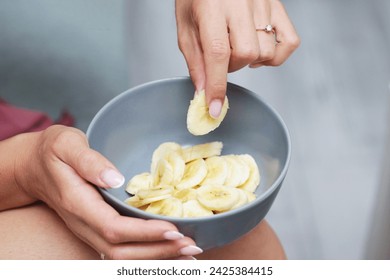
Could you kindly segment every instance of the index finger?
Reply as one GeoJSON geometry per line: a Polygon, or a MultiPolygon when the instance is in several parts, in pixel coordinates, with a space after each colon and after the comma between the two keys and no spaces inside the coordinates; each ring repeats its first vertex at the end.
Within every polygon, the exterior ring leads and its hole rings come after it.
{"type": "Polygon", "coordinates": [[[225,17],[221,15],[215,15],[211,16],[209,15],[202,18],[199,23],[199,29],[201,44],[203,51],[205,67],[206,79],[205,94],[206,92],[206,101],[209,106],[209,112],[212,117],[218,117],[220,113],[226,95],[227,77],[230,55],[231,53],[229,40],[227,23],[225,17]]]}

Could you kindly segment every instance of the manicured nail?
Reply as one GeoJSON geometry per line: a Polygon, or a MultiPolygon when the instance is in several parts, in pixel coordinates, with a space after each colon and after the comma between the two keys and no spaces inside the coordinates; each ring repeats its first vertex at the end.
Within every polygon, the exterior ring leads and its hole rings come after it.
{"type": "Polygon", "coordinates": [[[176,240],[181,239],[185,236],[179,232],[175,231],[168,231],[163,234],[163,237],[168,240],[176,240]]]}
{"type": "Polygon", "coordinates": [[[218,118],[221,112],[222,107],[222,103],[221,100],[217,99],[215,99],[211,101],[209,108],[209,112],[210,116],[216,119],[217,118],[218,118]]]}
{"type": "Polygon", "coordinates": [[[182,256],[178,258],[176,259],[178,260],[198,260],[192,256],[182,256]]]}
{"type": "Polygon", "coordinates": [[[124,183],[125,182],[125,178],[117,171],[113,169],[107,169],[103,171],[101,175],[101,180],[105,183],[110,187],[113,188],[117,188],[121,187],[124,183]]]}
{"type": "Polygon", "coordinates": [[[179,251],[181,255],[187,256],[191,256],[199,254],[203,252],[203,250],[202,249],[198,247],[193,245],[189,245],[189,246],[181,248],[179,251]]]}
{"type": "Polygon", "coordinates": [[[251,64],[250,63],[249,68],[258,68],[264,65],[261,63],[253,63],[255,64],[251,64]]]}

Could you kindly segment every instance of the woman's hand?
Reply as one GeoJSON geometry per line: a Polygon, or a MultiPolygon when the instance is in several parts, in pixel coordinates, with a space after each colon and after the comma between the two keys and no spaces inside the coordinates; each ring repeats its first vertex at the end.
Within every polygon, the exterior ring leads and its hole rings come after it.
{"type": "Polygon", "coordinates": [[[194,246],[194,241],[178,232],[176,227],[172,224],[164,221],[154,220],[145,220],[121,216],[110,206],[106,203],[92,184],[104,188],[120,186],[124,182],[124,178],[113,165],[99,153],[89,148],[85,135],[79,130],[62,126],[52,126],[42,132],[30,134],[25,134],[25,146],[20,149],[15,168],[15,177],[19,187],[32,197],[43,201],[57,213],[75,235],[95,249],[97,253],[109,259],[166,259],[185,258],[201,252],[199,248],[194,246]]]}
{"type": "Polygon", "coordinates": [[[227,73],[238,70],[248,65],[254,68],[264,65],[271,66],[277,66],[282,64],[300,44],[300,40],[282,4],[277,0],[176,0],[176,15],[179,46],[186,60],[190,76],[197,90],[205,89],[207,102],[209,104],[210,116],[218,117],[226,93],[227,79],[227,73]],[[268,24],[274,28],[268,33],[265,29],[268,24]]]}

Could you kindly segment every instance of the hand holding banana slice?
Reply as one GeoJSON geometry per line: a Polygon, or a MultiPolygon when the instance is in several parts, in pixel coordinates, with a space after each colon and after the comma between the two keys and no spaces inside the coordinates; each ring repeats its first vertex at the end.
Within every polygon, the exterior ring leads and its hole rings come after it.
{"type": "Polygon", "coordinates": [[[221,155],[223,143],[217,141],[185,147],[173,142],[164,142],[153,153],[150,173],[146,172],[135,175],[129,182],[125,190],[133,196],[124,201],[128,204],[151,213],[175,217],[201,217],[208,216],[238,208],[256,199],[254,192],[260,183],[260,173],[255,160],[249,154],[233,155],[221,155]]]}
{"type": "Polygon", "coordinates": [[[187,127],[190,133],[194,135],[204,135],[216,129],[221,123],[225,117],[229,107],[229,103],[226,95],[224,102],[222,106],[221,112],[218,118],[214,118],[210,115],[208,105],[207,105],[205,92],[204,90],[196,92],[193,99],[190,103],[187,114],[187,127]]]}

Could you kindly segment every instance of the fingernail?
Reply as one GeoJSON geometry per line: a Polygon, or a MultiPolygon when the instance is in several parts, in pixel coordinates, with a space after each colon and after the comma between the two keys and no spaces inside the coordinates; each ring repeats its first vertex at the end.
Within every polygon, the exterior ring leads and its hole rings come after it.
{"type": "Polygon", "coordinates": [[[261,63],[256,63],[254,64],[249,65],[249,68],[258,68],[264,65],[261,63]]]}
{"type": "Polygon", "coordinates": [[[209,112],[210,116],[214,118],[218,118],[221,112],[222,107],[222,103],[221,100],[217,99],[215,99],[211,101],[209,108],[209,112]]]}
{"type": "Polygon", "coordinates": [[[198,247],[193,245],[189,245],[189,246],[181,248],[179,251],[181,255],[187,256],[191,256],[199,254],[203,252],[203,250],[202,249],[198,247]]]}
{"type": "Polygon", "coordinates": [[[178,260],[198,260],[192,256],[182,256],[178,258],[176,259],[178,260]]]}
{"type": "Polygon", "coordinates": [[[122,186],[124,184],[125,180],[125,179],[120,173],[113,169],[107,169],[103,171],[101,175],[101,180],[109,186],[109,187],[114,188],[118,188],[122,186]]]}
{"type": "Polygon", "coordinates": [[[179,232],[175,231],[168,231],[163,234],[163,237],[168,240],[176,240],[181,239],[185,236],[179,232]]]}

